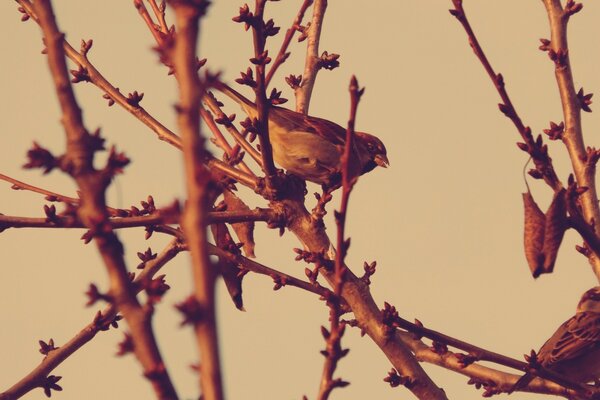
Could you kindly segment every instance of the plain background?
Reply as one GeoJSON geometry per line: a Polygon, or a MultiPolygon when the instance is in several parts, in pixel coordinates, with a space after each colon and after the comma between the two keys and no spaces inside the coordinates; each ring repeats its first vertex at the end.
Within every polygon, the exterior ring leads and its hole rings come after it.
{"type": "MultiPolygon", "coordinates": [[[[349,107],[347,85],[353,73],[367,89],[358,110],[357,129],[376,133],[387,145],[391,166],[362,177],[351,197],[348,234],[353,238],[348,261],[359,274],[364,261],[378,260],[371,290],[379,305],[388,300],[407,319],[418,318],[428,327],[516,358],[540,346],[573,311],[581,293],[597,283],[586,260],[573,249],[582,240],[572,232],[567,233],[553,274],[532,280],[523,255],[521,194],[525,189],[522,172],[527,156],[514,145],[520,140],[514,127],[497,109],[498,95],[470,49],[460,24],[448,13],[450,0],[411,1],[383,0],[368,2],[331,0],[325,19],[320,51],[341,54],[341,68],[319,73],[310,113],[345,124],[349,107]]],[[[84,292],[91,281],[106,289],[106,274],[94,246],[84,246],[79,238],[83,231],[11,229],[0,234],[1,267],[0,312],[0,391],[15,383],[41,360],[36,341],[52,338],[60,346],[93,318],[98,306],[86,309],[84,292]]],[[[219,284],[219,324],[226,389],[229,399],[300,399],[303,394],[314,399],[321,374],[323,341],[318,326],[327,324],[328,310],[315,296],[290,287],[274,293],[270,279],[249,274],[245,280],[245,314],[237,311],[219,284]]],[[[34,140],[59,154],[65,148],[57,104],[42,49],[39,29],[34,22],[21,23],[15,2],[0,3],[1,49],[0,100],[0,172],[66,195],[74,195],[74,185],[65,174],[22,170],[26,152],[34,140]]],[[[173,110],[177,95],[175,81],[157,61],[152,38],[130,1],[54,1],[59,25],[76,48],[81,39],[95,39],[90,59],[106,77],[125,94],[135,90],[146,93],[141,105],[171,129],[176,129],[173,110]]],[[[562,117],[552,64],[537,48],[539,38],[550,36],[545,11],[541,1],[465,1],[465,9],[495,69],[503,74],[517,111],[536,134],[562,117]]],[[[100,126],[108,142],[126,152],[133,161],[108,194],[111,205],[127,208],[152,194],[159,206],[184,197],[181,154],[156,138],[147,128],[117,106],[108,108],[100,90],[83,82],[75,88],[89,130],[100,126]]],[[[102,333],[52,373],[62,376],[63,393],[52,393],[58,399],[153,398],[151,390],[133,356],[114,357],[122,333],[102,333]]],[[[171,288],[156,312],[155,324],[160,346],[182,399],[197,398],[196,380],[188,365],[198,360],[190,328],[179,329],[180,316],[172,308],[191,291],[189,257],[182,253],[164,269],[171,288]]],[[[251,36],[231,20],[241,4],[234,0],[215,1],[203,25],[200,55],[209,59],[208,65],[231,83],[249,64],[251,36]]],[[[333,393],[334,398],[410,398],[408,391],[381,382],[391,365],[371,341],[349,328],[342,344],[352,350],[340,364],[337,374],[352,384],[333,393]]],[[[599,86],[600,4],[590,1],[570,22],[570,53],[577,88],[593,93],[599,86]]],[[[261,225],[257,232],[257,260],[302,278],[305,264],[295,262],[292,248],[300,246],[290,233],[281,238],[261,225]]],[[[0,212],[7,215],[42,216],[43,197],[33,193],[12,191],[9,184],[0,183],[0,212]]],[[[452,398],[477,398],[481,395],[460,375],[426,365],[434,379],[452,398]]],[[[120,233],[131,269],[139,262],[135,254],[149,247],[158,252],[168,239],[156,234],[146,242],[142,228],[120,233]]],[[[267,44],[273,56],[301,1],[268,2],[267,11],[283,31],[267,44]]],[[[290,60],[280,69],[273,82],[293,104],[293,96],[282,77],[301,73],[305,44],[292,43],[290,60]]],[[[570,165],[561,142],[548,143],[559,177],[566,183],[570,165]]],[[[600,125],[595,113],[582,116],[587,145],[597,145],[600,125]]],[[[528,179],[541,208],[546,209],[552,193],[544,184],[528,179]]],[[[38,388],[24,398],[43,399],[43,392],[38,388]]],[[[518,393],[511,399],[531,399],[535,396],[518,393]]],[[[227,112],[241,114],[240,110],[230,105],[227,112]]],[[[265,203],[252,197],[252,207],[265,203]]]]}

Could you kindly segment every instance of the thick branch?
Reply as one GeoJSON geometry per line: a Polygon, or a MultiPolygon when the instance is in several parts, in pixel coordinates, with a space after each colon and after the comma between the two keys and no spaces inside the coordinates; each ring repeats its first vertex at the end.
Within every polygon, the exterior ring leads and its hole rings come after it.
{"type": "MultiPolygon", "coordinates": [[[[581,115],[581,105],[576,92],[570,61],[567,37],[567,27],[570,15],[563,8],[559,0],[543,0],[548,16],[551,32],[551,40],[550,45],[553,52],[561,55],[560,62],[555,61],[555,74],[562,104],[565,128],[562,138],[570,157],[573,170],[579,186],[589,188],[581,197],[581,204],[586,222],[593,223],[596,232],[600,232],[600,211],[595,181],[595,168],[590,168],[584,142],[581,115]]],[[[598,280],[600,281],[600,255],[595,251],[588,257],[598,280]]]]}
{"type": "Polygon", "coordinates": [[[191,255],[195,290],[193,295],[203,315],[194,321],[196,340],[201,359],[201,367],[199,374],[202,397],[207,400],[220,400],[224,398],[222,383],[215,309],[215,269],[211,264],[207,249],[207,213],[209,209],[212,185],[210,172],[206,169],[203,163],[206,153],[205,140],[200,131],[200,116],[201,100],[204,94],[204,88],[198,76],[196,65],[196,51],[199,29],[199,21],[205,11],[207,3],[199,2],[173,1],[171,4],[174,9],[177,29],[177,34],[172,58],[177,74],[180,96],[178,107],[178,124],[181,133],[188,198],[182,223],[191,255]]]}
{"type": "Polygon", "coordinates": [[[307,36],[307,49],[305,61],[305,66],[301,86],[296,91],[296,111],[301,113],[308,114],[309,106],[312,93],[316,80],[317,74],[320,68],[319,59],[319,46],[321,31],[327,5],[327,0],[315,0],[314,2],[312,19],[307,36]]]}
{"type": "Polygon", "coordinates": [[[45,40],[48,56],[48,63],[55,86],[62,112],[62,121],[67,138],[67,152],[65,156],[65,168],[73,177],[81,190],[81,203],[77,211],[80,219],[94,234],[95,242],[105,264],[111,283],[110,295],[128,323],[134,343],[135,353],[142,366],[147,377],[152,377],[151,382],[158,398],[164,399],[177,397],[174,387],[166,370],[151,328],[151,314],[141,307],[130,284],[126,266],[124,261],[122,244],[107,224],[108,216],[105,203],[104,192],[112,177],[106,170],[96,171],[93,166],[94,151],[89,144],[88,134],[83,124],[81,113],[74,96],[69,80],[64,51],[64,36],[58,29],[50,2],[46,0],[37,0],[34,6],[45,40]]]}

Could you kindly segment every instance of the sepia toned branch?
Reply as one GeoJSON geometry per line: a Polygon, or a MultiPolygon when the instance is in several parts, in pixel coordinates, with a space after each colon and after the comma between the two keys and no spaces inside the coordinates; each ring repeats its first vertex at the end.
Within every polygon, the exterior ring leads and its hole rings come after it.
{"type": "MultiPolygon", "coordinates": [[[[418,321],[412,323],[400,317],[394,307],[386,303],[384,312],[388,315],[387,319],[390,323],[391,327],[404,329],[414,334],[414,338],[419,339],[422,337],[426,337],[432,340],[434,344],[432,351],[439,355],[444,356],[451,354],[446,347],[450,346],[467,352],[467,354],[453,355],[460,364],[464,367],[472,364],[476,362],[485,361],[505,366],[525,372],[529,372],[532,368],[526,363],[482,348],[425,327],[418,321]]],[[[537,372],[536,375],[552,381],[564,388],[563,390],[572,390],[584,395],[591,389],[587,386],[573,381],[560,374],[547,369],[540,368],[537,372]]],[[[513,387],[508,384],[511,383],[514,387],[515,379],[513,382],[512,377],[503,377],[502,381],[506,383],[509,389],[505,387],[502,391],[512,391],[513,387]]],[[[537,385],[524,388],[525,391],[532,389],[537,385]]],[[[482,379],[481,375],[473,378],[482,379]]],[[[489,377],[487,379],[491,382],[493,378],[489,377]]],[[[500,385],[496,388],[500,390],[500,385]]]]}
{"type": "Polygon", "coordinates": [[[210,95],[205,96],[204,100],[209,109],[224,126],[234,139],[237,144],[248,154],[249,154],[256,163],[262,168],[262,159],[260,154],[246,139],[237,129],[232,123],[229,118],[221,109],[215,98],[209,94],[210,95]]]}
{"type": "Polygon", "coordinates": [[[83,124],[81,112],[78,106],[69,80],[64,49],[64,35],[58,30],[51,4],[48,0],[38,0],[35,4],[35,11],[45,39],[49,67],[59,101],[62,113],[62,121],[67,139],[67,151],[64,157],[64,169],[76,180],[81,192],[81,203],[78,208],[77,213],[82,222],[93,232],[94,240],[106,267],[111,284],[110,293],[112,299],[124,317],[129,327],[134,344],[135,353],[153,387],[158,398],[177,398],[176,392],[164,365],[151,326],[151,314],[141,307],[132,289],[123,256],[123,247],[116,235],[107,223],[108,217],[104,195],[112,176],[110,169],[96,170],[93,165],[94,149],[90,144],[89,135],[83,124]]]}
{"type": "MultiPolygon", "coordinates": [[[[118,311],[116,306],[112,302],[103,310],[98,312],[95,316],[92,322],[87,325],[68,341],[64,344],[49,352],[39,365],[18,382],[4,392],[0,393],[0,400],[15,400],[21,397],[37,387],[42,386],[47,376],[69,357],[94,338],[98,332],[108,330],[111,325],[116,326],[118,320],[117,315],[118,311]]],[[[155,259],[146,262],[144,268],[134,281],[137,292],[143,289],[142,282],[149,280],[165,265],[179,254],[183,249],[179,240],[172,240],[155,259]]]]}
{"type": "MultiPolygon", "coordinates": [[[[93,65],[86,56],[78,52],[64,39],[63,43],[65,54],[74,62],[82,67],[85,72],[86,78],[105,93],[108,99],[114,101],[130,113],[156,133],[159,139],[164,141],[181,150],[181,140],[178,136],[163,125],[152,116],[137,102],[133,102],[127,97],[121,94],[119,90],[109,83],[93,65]]],[[[210,158],[205,161],[210,168],[219,171],[247,186],[254,189],[258,186],[258,182],[257,178],[243,171],[241,171],[219,160],[210,158]]],[[[38,18],[29,0],[17,0],[30,17],[38,23],[38,18]]]]}
{"type": "MultiPolygon", "coordinates": [[[[549,55],[554,62],[556,79],[562,104],[564,123],[564,133],[560,136],[568,152],[576,179],[579,186],[589,188],[586,192],[581,195],[581,205],[585,219],[588,223],[592,224],[595,232],[600,232],[600,210],[597,196],[595,175],[597,158],[590,154],[586,150],[584,142],[581,114],[582,106],[581,100],[576,92],[570,59],[567,35],[567,27],[571,16],[581,10],[581,4],[570,2],[564,8],[559,0],[543,0],[548,16],[550,26],[551,38],[550,42],[547,46],[549,55]]],[[[597,278],[600,282],[600,253],[594,248],[588,257],[597,278]]]]}
{"type": "Polygon", "coordinates": [[[268,198],[274,189],[272,180],[276,173],[273,157],[269,134],[269,113],[270,103],[266,96],[266,92],[265,69],[270,60],[268,56],[268,52],[265,48],[267,37],[265,30],[264,11],[266,0],[255,0],[255,7],[252,27],[252,31],[254,48],[254,56],[250,61],[255,64],[256,84],[254,88],[257,117],[256,127],[258,131],[262,163],[262,168],[265,174],[265,187],[268,198]]]}
{"type": "Polygon", "coordinates": [[[320,285],[307,282],[282,272],[259,263],[241,255],[234,254],[209,243],[208,248],[209,253],[224,259],[244,269],[263,275],[265,275],[277,280],[277,282],[283,286],[293,286],[318,295],[325,298],[331,295],[330,290],[320,285]]]}
{"type": "MultiPolygon", "coordinates": [[[[481,386],[485,391],[484,396],[488,397],[495,394],[505,393],[511,390],[520,376],[501,371],[475,363],[465,365],[465,355],[446,351],[441,354],[414,337],[414,334],[400,331],[395,331],[394,340],[400,340],[406,344],[414,353],[420,362],[425,362],[442,367],[466,376],[470,378],[468,383],[477,387],[481,386]]],[[[579,392],[564,387],[554,382],[539,378],[532,380],[524,390],[528,392],[561,396],[571,398],[579,392]]]]}
{"type": "MultiPolygon", "coordinates": [[[[230,163],[239,155],[239,145],[235,148],[231,147],[226,139],[221,132],[212,116],[205,108],[201,106],[200,111],[201,117],[213,134],[214,138],[213,139],[215,145],[223,150],[227,157],[226,158],[230,163]]],[[[249,175],[256,177],[254,173],[246,164],[242,159],[243,154],[240,155],[239,162],[235,165],[239,165],[241,170],[249,175]]]]}
{"type": "Polygon", "coordinates": [[[533,160],[540,175],[552,189],[556,192],[560,191],[563,186],[556,174],[551,159],[547,153],[547,148],[543,143],[540,135],[536,140],[533,136],[529,127],[524,125],[513,104],[505,88],[505,82],[503,76],[495,72],[483,50],[470,24],[466,15],[462,4],[462,0],[451,0],[455,7],[449,11],[460,22],[468,36],[469,44],[490,78],[502,100],[499,106],[500,111],[513,122],[524,142],[518,144],[521,149],[529,153],[533,160]]]}
{"type": "Polygon", "coordinates": [[[350,239],[345,240],[345,226],[348,209],[349,197],[357,178],[350,177],[350,166],[352,151],[354,143],[356,114],[359,100],[364,90],[359,89],[356,77],[352,76],[349,87],[350,97],[350,115],[346,131],[344,150],[341,159],[342,191],[340,209],[334,213],[337,231],[337,250],[335,257],[332,286],[334,296],[327,297],[327,304],[329,308],[329,318],[330,324],[329,331],[322,326],[322,332],[326,342],[325,359],[317,400],[327,400],[335,387],[346,387],[349,383],[340,378],[332,379],[340,359],[347,355],[349,349],[341,348],[341,340],[345,330],[345,322],[339,321],[343,312],[340,306],[340,298],[346,278],[347,268],[345,264],[345,260],[350,244],[350,239]]]}
{"type": "Polygon", "coordinates": [[[319,60],[319,47],[321,31],[327,5],[327,0],[314,0],[313,13],[311,22],[308,28],[307,41],[307,47],[304,70],[300,87],[295,90],[296,100],[296,111],[301,113],[308,114],[310,101],[318,72],[320,68],[319,60]]]}
{"type": "Polygon", "coordinates": [[[182,222],[187,244],[191,254],[194,284],[194,299],[199,310],[197,314],[188,316],[193,324],[202,366],[199,370],[199,382],[203,398],[207,400],[222,400],[224,396],[220,362],[215,305],[215,286],[216,272],[209,258],[207,246],[207,216],[214,184],[210,173],[203,163],[206,156],[205,140],[200,131],[200,114],[201,102],[205,89],[197,73],[196,50],[198,40],[200,19],[204,16],[209,1],[173,0],[169,2],[175,14],[177,33],[171,59],[175,68],[179,89],[179,102],[177,106],[177,118],[182,140],[187,196],[187,200],[182,222]]]}
{"type": "Polygon", "coordinates": [[[266,77],[265,86],[268,87],[270,83],[272,78],[280,65],[286,61],[290,54],[287,50],[295,32],[299,30],[306,11],[313,3],[314,0],[304,0],[291,26],[287,31],[279,51],[271,67],[268,72],[266,77]]]}

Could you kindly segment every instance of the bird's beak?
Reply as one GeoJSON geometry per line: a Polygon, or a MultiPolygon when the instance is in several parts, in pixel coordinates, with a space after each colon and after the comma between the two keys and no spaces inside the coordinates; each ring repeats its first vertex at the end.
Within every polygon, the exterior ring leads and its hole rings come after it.
{"type": "Polygon", "coordinates": [[[379,166],[385,168],[387,168],[389,165],[389,161],[386,155],[384,154],[377,154],[374,158],[374,162],[379,166]]]}

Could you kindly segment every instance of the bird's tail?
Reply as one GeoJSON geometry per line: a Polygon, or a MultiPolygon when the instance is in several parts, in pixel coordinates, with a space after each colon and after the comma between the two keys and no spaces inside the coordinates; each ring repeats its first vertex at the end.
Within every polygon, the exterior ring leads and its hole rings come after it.
{"type": "Polygon", "coordinates": [[[237,91],[225,83],[219,80],[215,80],[211,86],[229,97],[236,102],[247,112],[255,110],[255,104],[247,98],[237,91]]]}

